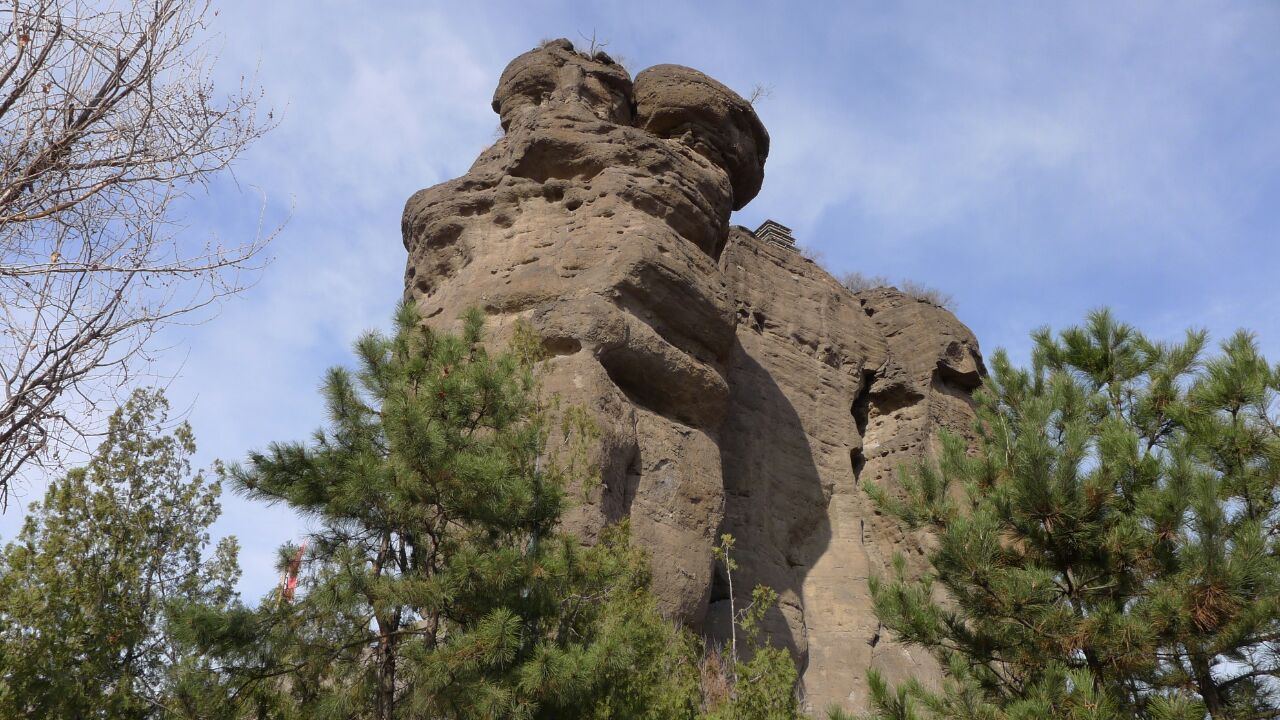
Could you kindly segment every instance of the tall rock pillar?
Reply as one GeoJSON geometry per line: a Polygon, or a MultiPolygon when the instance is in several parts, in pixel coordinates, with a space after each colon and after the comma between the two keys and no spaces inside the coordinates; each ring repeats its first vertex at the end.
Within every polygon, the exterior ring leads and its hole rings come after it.
{"type": "Polygon", "coordinates": [[[602,482],[587,490],[565,524],[590,543],[607,524],[630,517],[634,539],[652,558],[655,591],[666,613],[715,639],[727,633],[727,584],[714,568],[711,549],[720,532],[734,533],[740,570],[733,587],[746,596],[758,582],[777,588],[782,600],[765,627],[771,641],[790,648],[803,669],[803,689],[812,707],[864,705],[866,668],[881,666],[892,674],[936,671],[878,632],[869,603],[865,578],[884,569],[896,549],[919,557],[920,538],[904,537],[876,515],[857,484],[866,477],[888,477],[895,463],[924,456],[942,426],[965,430],[973,417],[969,394],[982,374],[974,337],[949,312],[887,289],[854,295],[790,246],[730,225],[730,212],[749,203],[761,187],[770,138],[748,102],[716,81],[690,68],[662,64],[632,77],[602,52],[589,56],[558,39],[514,59],[502,74],[493,102],[505,133],[462,177],[415,193],[406,204],[401,228],[408,259],[404,289],[431,325],[449,328],[468,307],[484,310],[491,334],[500,340],[522,319],[538,333],[550,357],[542,387],[590,413],[602,432],[595,456],[602,482]]]}

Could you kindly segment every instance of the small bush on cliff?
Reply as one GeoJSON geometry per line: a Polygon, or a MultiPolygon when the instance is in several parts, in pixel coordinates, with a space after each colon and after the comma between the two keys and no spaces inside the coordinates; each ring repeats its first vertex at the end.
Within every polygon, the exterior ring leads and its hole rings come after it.
{"type": "Polygon", "coordinates": [[[855,293],[878,288],[894,288],[906,295],[950,310],[955,310],[955,300],[953,295],[914,280],[904,279],[896,285],[885,276],[879,275],[871,276],[855,271],[851,271],[841,275],[839,280],[844,287],[855,293]]]}
{"type": "Polygon", "coordinates": [[[1250,335],[1240,332],[1223,343],[1219,354],[1206,356],[1204,332],[1188,332],[1182,343],[1159,344],[1101,311],[1055,338],[1047,330],[1036,333],[1032,368],[1016,369],[1002,352],[995,355],[992,376],[978,397],[981,443],[973,456],[956,437],[947,437],[938,466],[925,465],[904,477],[902,492],[868,486],[878,505],[912,527],[930,527],[937,536],[930,575],[915,580],[902,573],[872,583],[876,614],[902,641],[928,649],[945,669],[940,691],[912,682],[895,689],[874,675],[871,685],[878,718],[1260,718],[1280,715],[1280,424],[1277,414],[1280,368],[1268,366],[1250,335]]]}
{"type": "Polygon", "coordinates": [[[777,592],[763,585],[757,585],[752,592],[751,602],[740,608],[734,604],[733,578],[738,566],[732,555],[735,538],[730,534],[723,534],[714,552],[715,559],[723,565],[728,579],[731,623],[731,638],[729,646],[718,651],[714,649],[704,655],[702,696],[707,720],[792,720],[800,717],[796,687],[798,671],[788,650],[770,645],[762,639],[761,625],[767,612],[777,604],[777,592]]]}

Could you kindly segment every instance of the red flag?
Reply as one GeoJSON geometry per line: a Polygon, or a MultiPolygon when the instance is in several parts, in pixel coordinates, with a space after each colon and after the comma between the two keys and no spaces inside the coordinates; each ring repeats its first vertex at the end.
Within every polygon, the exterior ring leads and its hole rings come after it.
{"type": "Polygon", "coordinates": [[[284,602],[291,602],[294,596],[306,544],[305,538],[299,548],[294,558],[290,563],[286,571],[286,576],[283,583],[282,598],[284,602]]]}

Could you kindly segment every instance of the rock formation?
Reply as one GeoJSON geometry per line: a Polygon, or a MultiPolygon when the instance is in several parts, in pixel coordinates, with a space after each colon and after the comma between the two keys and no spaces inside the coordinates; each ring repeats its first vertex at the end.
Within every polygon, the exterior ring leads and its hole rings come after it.
{"type": "Polygon", "coordinates": [[[968,434],[973,418],[970,396],[983,371],[975,339],[948,311],[886,288],[854,295],[795,249],[761,240],[729,219],[760,190],[770,138],[748,102],[714,80],[690,68],[664,64],[631,76],[602,52],[589,57],[559,39],[514,59],[500,79],[493,103],[505,133],[462,177],[418,192],[407,201],[401,230],[409,254],[405,289],[431,323],[447,326],[467,307],[481,307],[498,338],[522,318],[540,335],[550,356],[543,388],[589,410],[602,432],[596,455],[602,479],[565,522],[589,542],[608,524],[629,516],[634,538],[653,558],[654,588],[668,613],[716,638],[728,631],[727,584],[712,562],[711,546],[723,531],[737,537],[735,590],[745,598],[758,582],[774,587],[782,597],[765,630],[773,641],[791,648],[801,665],[807,705],[863,706],[866,669],[879,666],[891,677],[933,672],[926,659],[881,636],[869,603],[866,577],[885,568],[896,550],[919,557],[923,538],[905,536],[875,513],[858,482],[872,477],[891,481],[898,463],[919,459],[933,447],[940,427],[968,434]]]}

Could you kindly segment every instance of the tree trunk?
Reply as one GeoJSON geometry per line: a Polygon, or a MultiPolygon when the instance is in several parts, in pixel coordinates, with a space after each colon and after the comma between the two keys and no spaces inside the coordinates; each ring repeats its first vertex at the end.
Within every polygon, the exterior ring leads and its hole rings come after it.
{"type": "Polygon", "coordinates": [[[1210,716],[1215,719],[1224,717],[1222,699],[1218,691],[1218,686],[1213,679],[1208,659],[1199,653],[1189,653],[1189,657],[1192,667],[1195,683],[1210,716]]]}
{"type": "Polygon", "coordinates": [[[1104,693],[1108,691],[1104,676],[1105,672],[1104,668],[1097,655],[1091,648],[1085,648],[1083,653],[1092,679],[1095,690],[1104,693]]]}
{"type": "Polygon", "coordinates": [[[394,629],[379,619],[379,629],[380,633],[379,646],[380,662],[378,672],[377,713],[379,720],[393,720],[395,707],[396,659],[394,629]]]}
{"type": "MultiPolygon", "coordinates": [[[[395,679],[396,669],[395,642],[400,616],[398,612],[390,618],[375,615],[379,634],[376,708],[378,720],[393,720],[395,707],[395,679]]],[[[374,559],[372,573],[375,578],[380,577],[386,564],[391,547],[391,533],[383,533],[378,552],[374,559]]]]}

